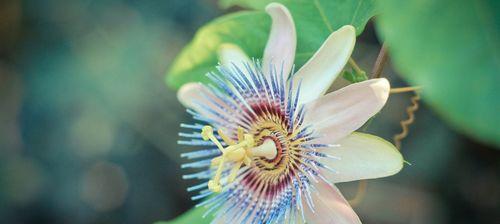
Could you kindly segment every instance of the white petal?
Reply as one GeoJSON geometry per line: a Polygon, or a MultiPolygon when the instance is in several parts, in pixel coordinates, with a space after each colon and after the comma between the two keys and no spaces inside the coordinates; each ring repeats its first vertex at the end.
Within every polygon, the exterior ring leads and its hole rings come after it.
{"type": "Polygon", "coordinates": [[[233,128],[227,125],[237,125],[235,118],[227,111],[231,111],[229,107],[217,97],[205,86],[199,83],[186,83],[178,90],[177,95],[178,100],[187,108],[193,109],[205,118],[209,119],[213,125],[217,127],[224,126],[227,128],[233,128]]]}
{"type": "Polygon", "coordinates": [[[314,124],[316,128],[321,134],[325,135],[324,139],[331,143],[335,143],[335,141],[346,136],[361,127],[367,120],[378,112],[383,107],[387,100],[389,95],[390,85],[386,78],[379,79],[372,79],[350,85],[334,92],[328,94],[306,105],[306,122],[314,124]]]}
{"type": "Polygon", "coordinates": [[[309,60],[294,76],[294,83],[302,82],[301,92],[299,102],[306,103],[324,95],[335,79],[342,70],[350,57],[354,48],[356,37],[355,32],[355,28],[347,24],[331,34],[315,54],[309,60]]]}
{"type": "Polygon", "coordinates": [[[241,48],[234,44],[224,43],[219,46],[218,53],[219,62],[230,71],[234,71],[235,66],[245,75],[248,80],[252,80],[252,78],[246,67],[248,64],[253,70],[253,64],[249,57],[247,56],[241,48]]]}
{"type": "Polygon", "coordinates": [[[246,63],[250,63],[251,61],[250,59],[241,48],[234,44],[228,43],[224,43],[219,46],[218,53],[219,62],[224,66],[229,67],[231,67],[233,63],[239,67],[241,67],[246,63]]]}
{"type": "Polygon", "coordinates": [[[316,224],[362,224],[355,212],[344,198],[340,192],[335,186],[331,186],[321,182],[315,185],[317,190],[318,190],[318,194],[312,192],[312,197],[314,204],[314,212],[313,214],[308,207],[306,210],[306,217],[307,223],[316,224]]]}
{"type": "Polygon", "coordinates": [[[337,173],[325,170],[321,172],[326,178],[334,183],[351,181],[363,179],[370,179],[383,177],[393,175],[399,172],[403,166],[403,158],[400,152],[390,143],[379,137],[373,135],[356,132],[337,142],[341,146],[327,149],[322,149],[322,152],[339,158],[338,160],[330,158],[320,159],[323,164],[337,171],[337,173]]]}
{"type": "Polygon", "coordinates": [[[283,75],[288,76],[294,61],[296,45],[296,33],[293,19],[290,13],[286,7],[278,3],[271,3],[266,7],[266,11],[272,18],[272,24],[270,33],[263,57],[263,68],[264,74],[269,74],[269,68],[270,64],[273,64],[279,73],[283,68],[283,75]]]}
{"type": "Polygon", "coordinates": [[[207,94],[205,93],[209,92],[207,88],[206,87],[199,83],[188,83],[181,86],[177,93],[177,97],[179,101],[184,107],[188,108],[195,109],[197,106],[195,102],[205,100],[202,96],[202,94],[207,94]]]}

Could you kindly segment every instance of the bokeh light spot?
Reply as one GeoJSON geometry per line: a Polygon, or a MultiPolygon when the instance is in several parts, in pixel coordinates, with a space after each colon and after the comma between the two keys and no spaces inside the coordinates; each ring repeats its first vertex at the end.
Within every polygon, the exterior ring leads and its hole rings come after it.
{"type": "Polygon", "coordinates": [[[124,203],[128,190],[128,181],[125,173],[121,167],[115,164],[107,162],[97,162],[87,170],[82,179],[81,186],[81,193],[80,195],[81,199],[91,207],[97,211],[103,212],[112,210],[120,206],[124,203]]]}

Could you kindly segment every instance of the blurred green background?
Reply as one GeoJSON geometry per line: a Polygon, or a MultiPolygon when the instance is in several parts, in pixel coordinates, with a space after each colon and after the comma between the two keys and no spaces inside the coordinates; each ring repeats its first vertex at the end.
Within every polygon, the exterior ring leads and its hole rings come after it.
{"type": "MultiPolygon", "coordinates": [[[[0,4],[0,148],[0,223],[150,223],[174,218],[191,207],[190,195],[184,190],[192,183],[181,180],[180,153],[187,149],[176,144],[179,123],[190,120],[176,99],[174,91],[167,88],[164,82],[164,75],[173,59],[201,25],[228,11],[219,9],[216,0],[171,0],[167,1],[109,0],[70,0],[26,1],[4,0],[0,4]]],[[[378,180],[369,180],[365,198],[355,209],[365,223],[500,223],[500,151],[454,132],[422,103],[415,123],[411,126],[410,136],[404,140],[402,153],[411,164],[396,176],[378,180]]],[[[388,104],[367,128],[367,132],[379,135],[389,140],[400,131],[399,121],[406,118],[405,109],[410,103],[411,94],[392,94],[388,104]]],[[[376,57],[380,44],[370,22],[360,38],[353,57],[368,71],[376,57]]],[[[392,69],[389,62],[384,73],[395,87],[406,86],[392,69]]],[[[357,182],[339,185],[347,198],[353,198],[357,188],[357,182]]]]}

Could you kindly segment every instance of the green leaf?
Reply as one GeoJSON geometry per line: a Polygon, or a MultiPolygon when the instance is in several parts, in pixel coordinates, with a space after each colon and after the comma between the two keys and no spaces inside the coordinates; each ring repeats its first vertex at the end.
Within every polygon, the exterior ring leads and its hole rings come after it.
{"type": "Polygon", "coordinates": [[[207,82],[206,73],[214,70],[218,62],[217,52],[220,45],[224,43],[232,43],[237,45],[243,49],[250,57],[260,58],[264,49],[268,35],[268,30],[270,26],[270,18],[263,12],[252,12],[244,11],[223,16],[211,22],[200,29],[196,34],[194,38],[175,59],[167,73],[167,84],[172,88],[177,89],[183,84],[189,82],[207,82]]]}
{"type": "MultiPolygon", "coordinates": [[[[267,40],[270,27],[270,17],[261,10],[269,3],[277,1],[261,0],[227,0],[219,2],[226,7],[237,5],[259,10],[255,12],[241,12],[221,17],[208,24],[199,30],[192,41],[175,60],[167,73],[167,84],[173,88],[178,88],[186,82],[207,82],[206,73],[214,70],[218,62],[217,55],[218,46],[223,43],[232,43],[241,47],[250,57],[261,58],[267,40]]],[[[281,2],[290,10],[295,22],[297,33],[297,50],[295,60],[296,69],[301,67],[314,53],[318,49],[329,34],[344,25],[351,24],[356,28],[358,34],[362,32],[367,21],[375,14],[374,0],[354,0],[350,1],[342,0],[283,0],[276,2],[281,2]]]]}
{"type": "Polygon", "coordinates": [[[202,207],[197,207],[199,208],[193,208],[190,210],[184,213],[180,216],[170,221],[162,221],[156,222],[153,224],[208,224],[212,221],[210,216],[204,218],[201,216],[205,213],[206,209],[202,207]]]}
{"type": "Polygon", "coordinates": [[[500,1],[494,0],[409,0],[405,1],[395,0],[377,1],[381,14],[377,21],[377,29],[388,45],[394,64],[401,74],[413,85],[423,85],[423,97],[441,116],[459,130],[482,141],[500,146],[500,102],[499,97],[500,73],[500,1]]]}
{"type": "Polygon", "coordinates": [[[376,13],[374,0],[221,0],[220,3],[222,7],[239,6],[260,10],[264,10],[265,6],[273,2],[278,2],[286,6],[292,14],[296,26],[297,34],[297,49],[295,61],[296,66],[300,67],[313,55],[327,37],[334,31],[345,25],[349,24],[354,26],[358,35],[362,33],[367,22],[376,13]]]}
{"type": "Polygon", "coordinates": [[[344,25],[351,24],[356,28],[357,34],[361,34],[368,20],[375,14],[374,0],[219,0],[221,7],[226,8],[233,6],[238,6],[260,10],[263,10],[269,3],[276,2],[283,4],[289,9],[296,23],[299,41],[301,36],[306,40],[313,42],[318,39],[324,40],[330,33],[344,25]],[[315,31],[311,33],[302,33],[299,31],[315,31]],[[320,37],[316,36],[320,33],[320,37]]]}
{"type": "Polygon", "coordinates": [[[364,81],[368,79],[366,72],[363,71],[358,73],[352,69],[350,70],[344,70],[342,76],[343,78],[352,83],[355,83],[364,81]]]}

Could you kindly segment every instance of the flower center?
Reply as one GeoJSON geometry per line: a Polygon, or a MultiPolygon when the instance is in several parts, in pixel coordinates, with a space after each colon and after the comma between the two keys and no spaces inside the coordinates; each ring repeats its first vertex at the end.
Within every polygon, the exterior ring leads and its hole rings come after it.
{"type": "Polygon", "coordinates": [[[211,191],[220,192],[222,188],[220,181],[223,169],[226,162],[232,162],[233,167],[228,178],[228,183],[233,182],[236,177],[238,171],[242,165],[251,166],[252,158],[262,158],[265,160],[273,160],[277,155],[277,150],[275,142],[271,139],[262,139],[260,146],[254,147],[254,136],[250,134],[245,134],[243,128],[238,128],[238,141],[236,142],[223,133],[221,130],[217,130],[219,135],[228,146],[224,148],[220,141],[214,136],[212,126],[204,126],[201,134],[204,140],[210,140],[217,146],[222,153],[222,155],[214,158],[211,162],[212,166],[217,166],[217,170],[213,179],[208,182],[208,186],[211,191]]]}
{"type": "Polygon", "coordinates": [[[276,109],[270,113],[260,114],[259,118],[255,120],[249,132],[255,136],[255,142],[258,144],[269,142],[273,142],[276,149],[276,155],[272,158],[260,157],[254,158],[252,166],[248,171],[241,183],[254,192],[262,192],[268,196],[281,192],[293,179],[298,178],[302,165],[302,161],[304,150],[301,144],[306,140],[298,134],[301,129],[294,128],[292,123],[287,119],[282,110],[276,109]],[[258,186],[268,186],[262,189],[258,186]]]}

